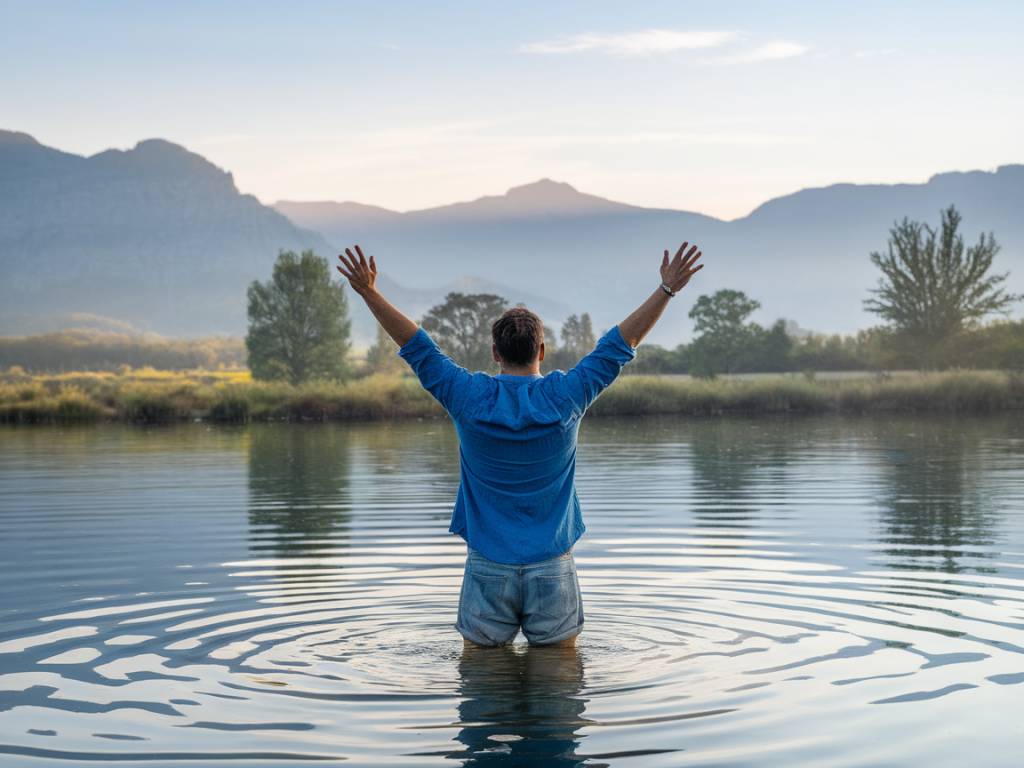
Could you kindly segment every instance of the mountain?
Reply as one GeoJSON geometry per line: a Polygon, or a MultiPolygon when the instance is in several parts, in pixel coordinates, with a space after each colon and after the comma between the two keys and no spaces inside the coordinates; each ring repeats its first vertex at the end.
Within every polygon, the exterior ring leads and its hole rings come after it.
{"type": "Polygon", "coordinates": [[[330,250],[320,235],[299,228],[281,214],[238,192],[231,176],[194,153],[164,140],[145,140],[128,151],[109,150],[87,158],[43,146],[25,134],[0,132],[0,270],[3,276],[0,299],[4,332],[35,327],[41,318],[74,313],[90,313],[124,320],[144,329],[183,334],[221,332],[237,333],[244,328],[247,284],[254,278],[266,278],[279,248],[330,250]]]}
{"type": "MultiPolygon", "coordinates": [[[[862,311],[861,301],[878,278],[867,254],[885,247],[889,226],[904,215],[937,223],[940,209],[952,203],[961,210],[968,243],[981,231],[994,231],[1003,248],[995,269],[1011,272],[1010,290],[1024,293],[1024,217],[1017,215],[1024,201],[1024,166],[1003,166],[993,172],[942,173],[921,184],[835,186],[804,190],[769,201],[742,219],[724,221],[692,212],[637,207],[586,194],[563,182],[545,179],[471,201],[403,213],[352,202],[282,202],[271,208],[237,190],[231,175],[181,146],[156,139],[86,157],[43,146],[26,134],[0,131],[0,333],[24,333],[66,325],[68,317],[95,316],[170,335],[245,332],[246,288],[252,279],[267,279],[278,250],[311,248],[326,257],[357,241],[378,257],[385,289],[394,302],[416,318],[451,290],[495,292],[533,307],[554,327],[571,312],[590,311],[599,332],[619,321],[657,285],[661,253],[687,239],[702,246],[706,267],[650,336],[652,342],[674,344],[690,335],[687,311],[695,296],[724,287],[739,288],[763,303],[758,319],[769,322],[781,316],[818,331],[853,331],[877,321],[862,311]]],[[[374,322],[358,300],[351,302],[357,342],[372,340],[374,322]]]]}
{"type": "MultiPolygon", "coordinates": [[[[128,324],[137,329],[176,335],[245,332],[247,286],[254,279],[267,280],[279,249],[310,249],[330,258],[335,251],[318,232],[295,226],[285,215],[238,191],[231,175],[184,148],[163,140],[145,140],[128,151],[109,150],[87,158],[43,146],[28,134],[0,131],[0,324],[0,334],[51,330],[73,324],[128,324]]],[[[390,297],[418,317],[450,291],[491,291],[564,317],[572,311],[567,305],[501,283],[458,274],[419,284],[427,287],[409,289],[383,276],[390,297]]],[[[356,343],[371,343],[375,334],[375,321],[360,301],[350,304],[356,343]]],[[[353,210],[361,220],[372,221],[386,211],[367,206],[326,203],[323,209],[332,222],[353,210]]],[[[303,204],[307,216],[317,220],[317,205],[303,204]]]]}
{"type": "MultiPolygon", "coordinates": [[[[993,172],[941,173],[921,184],[871,185],[840,184],[802,191],[768,201],[745,217],[727,222],[691,212],[635,207],[580,193],[568,184],[545,180],[511,189],[508,194],[411,212],[365,212],[351,204],[336,210],[325,204],[281,203],[276,206],[301,226],[315,227],[337,248],[356,242],[377,255],[382,268],[407,285],[449,279],[468,272],[498,277],[510,286],[557,298],[577,311],[591,311],[598,329],[614,325],[658,284],[657,266],[664,248],[674,251],[684,239],[701,244],[705,268],[687,290],[693,296],[726,287],[743,290],[763,304],[756,318],[767,324],[782,316],[817,331],[851,332],[879,321],[862,309],[862,302],[879,277],[868,257],[872,250],[885,250],[889,227],[905,216],[938,225],[940,210],[954,203],[963,215],[962,232],[970,245],[982,231],[993,231],[1003,248],[994,265],[997,272],[1011,271],[1010,290],[1024,292],[1024,169],[1023,165],[1006,165],[993,172]]],[[[671,345],[690,335],[690,323],[683,310],[668,313],[648,338],[671,345]]]]}

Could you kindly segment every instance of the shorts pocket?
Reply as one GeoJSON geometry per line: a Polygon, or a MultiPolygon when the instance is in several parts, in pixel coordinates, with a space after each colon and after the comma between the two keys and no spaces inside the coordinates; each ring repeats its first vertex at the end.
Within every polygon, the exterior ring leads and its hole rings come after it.
{"type": "Polygon", "coordinates": [[[533,602],[532,607],[538,616],[560,621],[575,613],[578,607],[575,575],[571,570],[560,574],[539,576],[534,577],[533,602]]]}
{"type": "Polygon", "coordinates": [[[464,581],[466,588],[466,609],[469,614],[477,617],[502,621],[507,619],[504,609],[505,600],[504,596],[506,584],[508,577],[504,575],[481,574],[471,570],[466,573],[464,581]]]}

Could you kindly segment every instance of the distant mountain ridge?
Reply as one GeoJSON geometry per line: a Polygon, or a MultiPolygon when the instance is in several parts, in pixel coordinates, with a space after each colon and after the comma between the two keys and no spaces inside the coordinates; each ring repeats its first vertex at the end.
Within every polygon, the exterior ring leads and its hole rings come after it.
{"type": "Polygon", "coordinates": [[[319,234],[298,228],[285,216],[263,205],[255,197],[238,193],[231,175],[176,144],[157,139],[141,141],[131,150],[109,150],[86,158],[45,147],[23,134],[0,132],[0,265],[4,278],[1,296],[5,326],[13,316],[31,319],[69,312],[91,312],[121,319],[143,328],[174,333],[239,332],[245,318],[245,287],[251,279],[268,275],[279,248],[330,250],[319,234]]]}
{"type": "MultiPolygon", "coordinates": [[[[86,158],[46,147],[27,134],[0,130],[0,322],[0,334],[51,330],[79,322],[84,315],[167,334],[245,333],[247,305],[246,288],[253,279],[267,280],[279,249],[311,249],[331,259],[334,250],[318,232],[296,226],[286,216],[237,190],[232,175],[179,145],[159,139],[143,140],[128,150],[108,150],[86,158]]],[[[384,276],[391,297],[419,315],[443,299],[444,292],[486,282],[478,278],[438,279],[427,289],[409,290],[384,276]]],[[[357,343],[371,343],[375,333],[374,320],[360,301],[350,304],[357,343]]],[[[491,282],[487,286],[559,313],[570,313],[564,304],[491,282]]]]}
{"type": "MultiPolygon", "coordinates": [[[[746,216],[728,222],[693,212],[631,206],[580,193],[567,184],[546,179],[512,189],[504,195],[409,212],[365,215],[355,203],[333,210],[330,203],[307,204],[293,201],[274,205],[300,225],[316,229],[337,247],[359,240],[386,259],[387,270],[412,284],[439,274],[449,278],[468,268],[482,274],[488,266],[476,266],[485,253],[505,283],[556,296],[579,311],[590,310],[601,328],[614,324],[646,294],[663,248],[675,249],[683,239],[701,244],[706,268],[690,289],[702,293],[725,287],[740,288],[763,303],[760,319],[767,322],[783,316],[820,331],[851,332],[878,321],[863,311],[861,301],[878,280],[868,253],[885,249],[889,228],[904,216],[937,224],[940,210],[954,203],[963,215],[963,234],[970,245],[981,231],[994,231],[1002,248],[994,270],[1011,272],[1010,289],[1022,292],[1024,280],[1024,165],[1004,165],[993,171],[938,173],[922,184],[839,184],[804,190],[768,201],[746,216]],[[554,197],[549,208],[532,203],[554,197]]],[[[651,340],[672,344],[690,333],[688,319],[677,311],[653,331],[651,340]]]]}
{"type": "MultiPolygon", "coordinates": [[[[248,282],[269,277],[278,250],[311,248],[327,257],[357,241],[381,260],[382,281],[396,302],[416,317],[458,286],[494,292],[535,307],[554,326],[571,312],[590,311],[599,331],[617,322],[656,286],[661,251],[687,239],[702,245],[707,266],[688,291],[694,296],[727,286],[744,290],[762,302],[761,320],[784,316],[815,330],[850,331],[876,321],[861,310],[861,301],[876,279],[867,253],[884,248],[889,226],[903,216],[937,222],[940,208],[955,203],[964,215],[965,238],[972,243],[979,232],[992,230],[1003,247],[995,269],[1012,272],[1011,290],[1024,290],[1024,223],[1018,213],[1024,202],[1024,165],[1006,165],[993,172],[942,173],[923,184],[833,186],[804,190],[769,201],[742,219],[723,221],[697,213],[633,206],[580,192],[567,183],[545,179],[466,202],[403,213],[357,203],[281,201],[272,208],[237,190],[232,175],[184,148],[160,139],[145,140],[128,150],[109,150],[86,158],[46,147],[25,133],[0,132],[0,334],[52,328],[57,317],[90,312],[166,334],[244,333],[248,282]]],[[[668,314],[650,338],[671,345],[689,336],[689,298],[668,314]]],[[[364,342],[373,335],[373,322],[357,300],[352,303],[357,333],[364,342]]]]}

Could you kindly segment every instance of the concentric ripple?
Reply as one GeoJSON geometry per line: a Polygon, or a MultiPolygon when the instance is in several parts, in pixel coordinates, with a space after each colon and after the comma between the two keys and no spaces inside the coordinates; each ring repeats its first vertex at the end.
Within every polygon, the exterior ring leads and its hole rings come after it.
{"type": "Polygon", "coordinates": [[[0,765],[233,762],[237,764],[466,765],[1017,765],[1024,743],[1019,707],[1024,686],[1024,427],[1007,420],[592,421],[583,426],[578,483],[588,530],[575,549],[586,620],[577,648],[528,648],[523,637],[502,650],[466,647],[453,626],[466,548],[447,528],[457,477],[455,436],[445,421],[394,425],[264,425],[216,430],[201,425],[150,431],[126,428],[4,430],[0,440],[0,765]]]}

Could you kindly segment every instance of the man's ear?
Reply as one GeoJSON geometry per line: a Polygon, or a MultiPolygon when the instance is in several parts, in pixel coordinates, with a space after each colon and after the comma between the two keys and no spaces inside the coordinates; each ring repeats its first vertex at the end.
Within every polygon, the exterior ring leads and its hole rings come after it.
{"type": "Polygon", "coordinates": [[[494,361],[500,364],[502,361],[499,355],[495,344],[492,343],[492,356],[494,361]]]}
{"type": "Polygon", "coordinates": [[[542,341],[540,345],[539,352],[538,361],[543,361],[545,357],[545,345],[542,341]]]}

